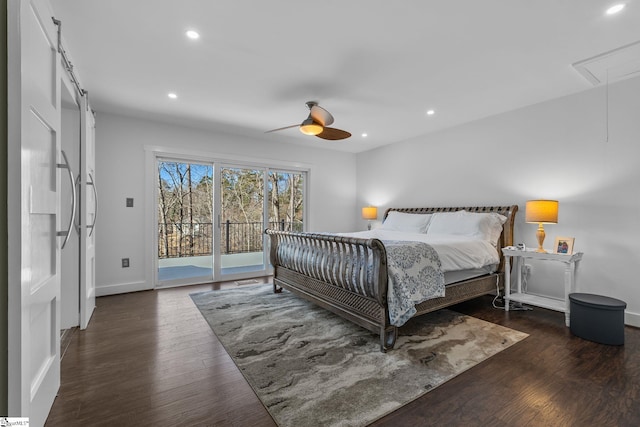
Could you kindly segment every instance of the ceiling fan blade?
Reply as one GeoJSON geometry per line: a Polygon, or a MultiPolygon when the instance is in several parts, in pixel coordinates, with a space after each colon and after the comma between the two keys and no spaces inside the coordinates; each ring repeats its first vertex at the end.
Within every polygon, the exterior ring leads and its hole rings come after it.
{"type": "Polygon", "coordinates": [[[317,105],[312,105],[310,108],[310,114],[312,118],[323,126],[331,125],[334,121],[333,117],[328,111],[321,107],[317,105]]]}
{"type": "Polygon", "coordinates": [[[320,134],[316,135],[317,137],[328,140],[339,140],[349,138],[352,134],[348,132],[337,128],[324,127],[323,131],[320,134]]]}
{"type": "Polygon", "coordinates": [[[269,133],[273,132],[287,129],[301,126],[298,124],[294,124],[296,125],[292,125],[275,129],[270,130],[263,132],[265,133],[269,133]]]}

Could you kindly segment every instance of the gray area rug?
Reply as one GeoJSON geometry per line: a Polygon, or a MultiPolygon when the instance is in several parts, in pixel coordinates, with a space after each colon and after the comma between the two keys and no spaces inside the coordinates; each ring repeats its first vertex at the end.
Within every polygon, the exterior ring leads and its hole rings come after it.
{"type": "Polygon", "coordinates": [[[275,421],[281,426],[364,426],[404,405],[475,365],[525,338],[526,334],[448,310],[442,310],[413,319],[400,329],[400,335],[394,349],[386,353],[380,353],[378,336],[290,293],[274,294],[271,284],[192,294],[192,299],[275,421]]]}

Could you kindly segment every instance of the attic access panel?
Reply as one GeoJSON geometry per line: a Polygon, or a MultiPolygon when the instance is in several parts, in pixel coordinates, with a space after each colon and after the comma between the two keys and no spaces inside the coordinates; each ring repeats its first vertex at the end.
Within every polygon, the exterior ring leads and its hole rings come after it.
{"type": "Polygon", "coordinates": [[[611,83],[640,75],[640,40],[632,43],[587,59],[572,64],[573,68],[579,73],[588,81],[595,86],[604,83],[611,83]]]}

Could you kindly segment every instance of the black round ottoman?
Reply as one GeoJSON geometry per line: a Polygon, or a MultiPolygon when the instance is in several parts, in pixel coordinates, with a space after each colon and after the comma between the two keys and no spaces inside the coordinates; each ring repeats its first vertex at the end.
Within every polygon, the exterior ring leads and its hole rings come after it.
{"type": "Polygon", "coordinates": [[[575,335],[584,339],[607,345],[624,345],[624,311],[626,307],[626,302],[613,298],[599,295],[583,293],[574,293],[569,294],[570,306],[570,331],[575,335]]]}

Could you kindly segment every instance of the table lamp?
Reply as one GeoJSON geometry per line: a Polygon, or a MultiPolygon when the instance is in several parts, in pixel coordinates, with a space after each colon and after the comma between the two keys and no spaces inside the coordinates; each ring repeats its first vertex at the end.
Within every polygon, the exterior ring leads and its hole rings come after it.
{"type": "Polygon", "coordinates": [[[558,201],[550,200],[530,200],[526,202],[526,210],[525,221],[528,223],[538,223],[539,225],[536,234],[538,245],[536,252],[546,252],[543,248],[543,244],[545,237],[545,233],[543,224],[556,224],[558,216],[558,201]]]}
{"type": "Polygon", "coordinates": [[[376,220],[377,218],[377,207],[372,206],[362,207],[362,218],[368,220],[368,230],[371,230],[371,220],[376,220]]]}

